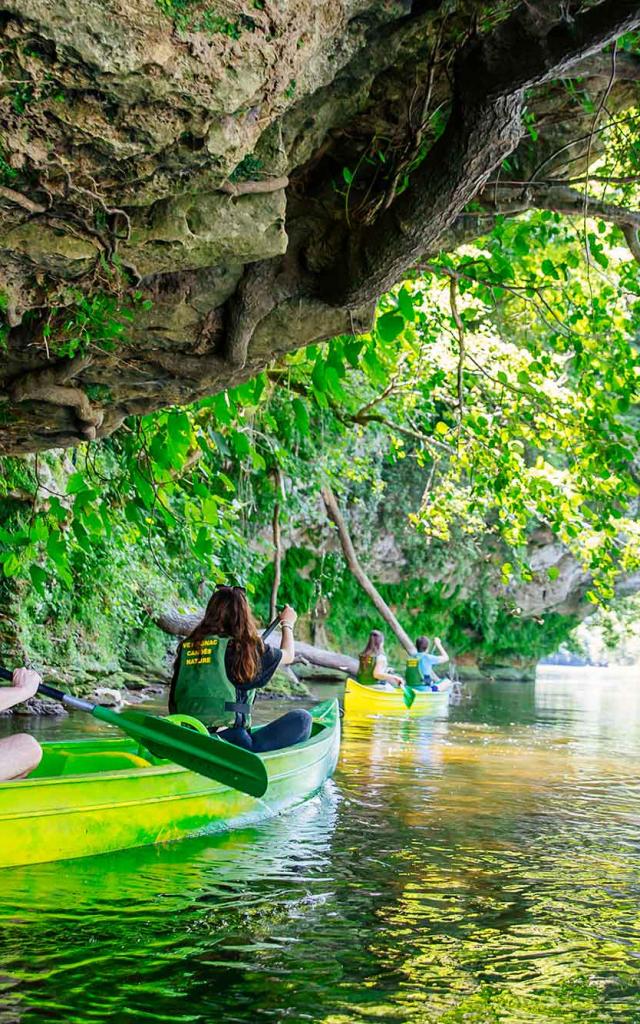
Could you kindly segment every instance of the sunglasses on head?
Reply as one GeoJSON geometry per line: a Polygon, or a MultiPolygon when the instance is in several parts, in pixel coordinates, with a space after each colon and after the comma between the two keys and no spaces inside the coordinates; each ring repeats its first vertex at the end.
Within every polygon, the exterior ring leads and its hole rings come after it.
{"type": "Polygon", "coordinates": [[[236,585],[224,584],[218,583],[220,584],[216,584],[215,590],[218,591],[222,590],[229,591],[236,591],[246,593],[246,588],[242,586],[236,585]]]}

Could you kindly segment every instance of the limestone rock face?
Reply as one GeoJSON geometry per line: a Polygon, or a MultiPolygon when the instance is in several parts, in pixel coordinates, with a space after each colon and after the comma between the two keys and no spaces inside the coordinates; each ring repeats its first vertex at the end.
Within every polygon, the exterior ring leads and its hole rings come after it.
{"type": "Polygon", "coordinates": [[[340,85],[334,102],[329,89],[351,61],[366,60],[367,47],[406,12],[402,4],[369,0],[259,0],[255,3],[143,0],[133,5],[119,0],[60,0],[8,0],[0,17],[3,45],[0,100],[3,128],[0,145],[0,328],[10,333],[0,371],[0,403],[11,403],[0,418],[0,453],[22,453],[109,434],[129,415],[208,394],[254,374],[275,351],[341,331],[352,318],[319,304],[307,311],[277,310],[269,327],[256,333],[252,354],[237,367],[224,360],[225,305],[232,297],[248,264],[276,259],[287,251],[287,188],[291,169],[313,152],[345,116],[365,101],[374,67],[365,74],[363,86],[340,85]],[[137,312],[128,343],[129,374],[124,376],[98,347],[78,364],[57,355],[56,327],[84,293],[116,294],[124,307],[134,287],[153,300],[153,311],[137,312]],[[111,398],[68,405],[54,400],[50,384],[70,383],[78,394],[100,391],[111,398]],[[184,355],[201,358],[181,380],[184,355]],[[45,341],[43,310],[53,334],[45,341]]]}
{"type": "Polygon", "coordinates": [[[158,201],[142,213],[134,211],[131,219],[132,227],[129,239],[120,246],[121,257],[129,266],[134,266],[141,277],[157,274],[211,267],[226,267],[231,263],[245,263],[275,256],[285,252],[287,239],[284,229],[285,204],[284,189],[266,195],[242,196],[235,198],[216,192],[158,201]]]}
{"type": "MultiPolygon", "coordinates": [[[[510,151],[526,181],[541,156],[521,137],[523,89],[553,79],[550,68],[532,69],[524,76],[510,40],[532,33],[531,54],[546,52],[537,42],[563,18],[564,3],[537,19],[515,0],[500,3],[496,19],[478,19],[478,5],[468,0],[204,0],[5,0],[0,17],[2,52],[0,76],[0,454],[30,452],[109,435],[128,417],[215,393],[253,375],[281,353],[348,331],[368,330],[377,298],[421,258],[472,238],[465,209],[510,151]],[[64,332],[85,296],[118,303],[109,315],[128,324],[126,369],[99,341],[67,348],[64,332]],[[417,146],[439,154],[398,198],[398,181],[417,146]],[[482,88],[500,68],[501,118],[483,116],[482,88]],[[415,120],[423,106],[448,117],[445,137],[415,120]],[[467,44],[478,32],[499,33],[483,50],[484,73],[477,72],[478,51],[467,44]],[[358,182],[345,202],[345,173],[358,167],[358,182]],[[142,311],[133,297],[139,293],[154,304],[142,311]]],[[[590,138],[588,157],[571,149],[571,174],[599,153],[588,103],[577,113],[564,88],[552,85],[528,92],[527,103],[540,105],[541,152],[565,154],[567,139],[590,138]]],[[[606,58],[588,71],[594,110],[605,91],[608,112],[637,104],[638,61],[621,54],[614,84],[606,58]]],[[[575,31],[575,60],[595,54],[635,23],[630,4],[593,38],[575,31]]],[[[562,156],[545,161],[548,174],[563,174],[562,156]]],[[[556,45],[560,72],[572,63],[556,45]]]]}

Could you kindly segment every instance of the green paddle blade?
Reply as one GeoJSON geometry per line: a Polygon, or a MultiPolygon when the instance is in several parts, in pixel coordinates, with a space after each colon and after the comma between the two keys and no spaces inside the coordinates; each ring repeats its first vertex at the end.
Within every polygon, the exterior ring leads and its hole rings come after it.
{"type": "Polygon", "coordinates": [[[97,705],[90,710],[93,717],[120,729],[138,741],[156,757],[168,759],[199,774],[216,780],[230,787],[258,798],[264,795],[268,785],[267,772],[263,761],[258,755],[213,736],[205,735],[156,717],[133,711],[116,712],[108,708],[97,705]]]}
{"type": "Polygon", "coordinates": [[[403,697],[404,703],[407,709],[411,708],[416,696],[415,691],[406,685],[403,688],[403,697]]]}

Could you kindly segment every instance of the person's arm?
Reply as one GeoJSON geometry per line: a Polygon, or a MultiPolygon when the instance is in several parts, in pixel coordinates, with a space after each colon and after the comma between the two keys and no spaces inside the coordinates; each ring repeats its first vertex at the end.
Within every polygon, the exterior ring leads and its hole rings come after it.
{"type": "Polygon", "coordinates": [[[440,638],[436,637],[434,640],[435,648],[439,651],[439,655],[431,655],[432,664],[442,664],[449,661],[449,656],[442,644],[440,638]]]}
{"type": "Polygon", "coordinates": [[[374,678],[384,681],[391,682],[399,686],[403,684],[401,677],[391,672],[387,671],[387,661],[385,655],[378,655],[376,658],[373,670],[373,674],[374,678]]]}
{"type": "Polygon", "coordinates": [[[29,669],[21,668],[15,670],[13,674],[13,685],[9,687],[0,687],[0,711],[4,711],[27,700],[35,695],[42,680],[38,673],[29,669]]]}
{"type": "Polygon", "coordinates": [[[280,662],[281,666],[291,665],[295,657],[294,634],[294,628],[297,618],[297,614],[293,608],[287,605],[283,610],[280,616],[280,620],[282,633],[281,645],[282,657],[280,662]]]}

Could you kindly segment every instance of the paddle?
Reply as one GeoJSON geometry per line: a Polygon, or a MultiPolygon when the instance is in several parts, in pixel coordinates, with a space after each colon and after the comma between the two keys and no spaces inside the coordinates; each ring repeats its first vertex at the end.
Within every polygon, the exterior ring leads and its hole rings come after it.
{"type": "Polygon", "coordinates": [[[403,697],[404,703],[407,709],[410,709],[415,699],[416,695],[415,691],[411,688],[405,683],[403,686],[403,697]]]}
{"type": "Polygon", "coordinates": [[[261,639],[264,641],[270,636],[280,623],[280,618],[278,615],[265,629],[262,634],[261,639]]]}

